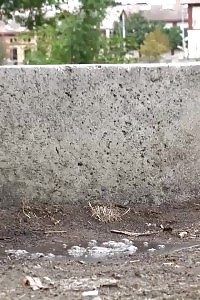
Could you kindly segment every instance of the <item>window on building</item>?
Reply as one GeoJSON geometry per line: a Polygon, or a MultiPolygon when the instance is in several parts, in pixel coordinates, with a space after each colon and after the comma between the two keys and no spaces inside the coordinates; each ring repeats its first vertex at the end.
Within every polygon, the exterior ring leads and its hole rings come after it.
{"type": "Polygon", "coordinates": [[[18,59],[18,53],[17,48],[14,48],[10,49],[10,60],[16,63],[17,63],[18,59]]]}

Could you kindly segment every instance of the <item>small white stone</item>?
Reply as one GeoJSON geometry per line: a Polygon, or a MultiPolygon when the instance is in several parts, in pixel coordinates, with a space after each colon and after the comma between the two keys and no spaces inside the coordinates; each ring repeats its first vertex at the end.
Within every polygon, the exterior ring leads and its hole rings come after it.
{"type": "Polygon", "coordinates": [[[180,239],[181,238],[183,238],[189,233],[185,231],[181,232],[179,234],[180,239]]]}
{"type": "Polygon", "coordinates": [[[114,241],[107,241],[109,242],[104,242],[102,245],[106,247],[115,248],[116,248],[116,246],[118,243],[114,241]]]}
{"type": "Polygon", "coordinates": [[[45,256],[44,253],[41,253],[38,252],[31,254],[31,258],[35,259],[40,258],[45,256]]]}
{"type": "Polygon", "coordinates": [[[88,242],[88,246],[91,247],[96,246],[97,245],[97,241],[96,240],[92,240],[88,242]]]}
{"type": "Polygon", "coordinates": [[[52,253],[48,253],[46,257],[50,258],[54,258],[56,256],[52,253]]]}
{"type": "Polygon", "coordinates": [[[157,250],[155,248],[151,248],[146,251],[152,252],[155,252],[157,250]]]}
{"type": "Polygon", "coordinates": [[[125,238],[121,240],[123,241],[122,242],[127,245],[132,245],[134,243],[130,240],[125,238]]]}
{"type": "Polygon", "coordinates": [[[16,256],[25,255],[29,253],[25,250],[19,250],[21,249],[17,250],[12,250],[14,249],[10,250],[5,250],[6,253],[11,254],[15,254],[16,256]]]}
{"type": "Polygon", "coordinates": [[[43,278],[45,279],[43,280],[50,281],[51,283],[51,279],[49,277],[45,276],[43,278]]]}
{"type": "Polygon", "coordinates": [[[132,245],[128,248],[128,252],[131,254],[135,253],[138,249],[136,246],[132,245]]]}
{"type": "Polygon", "coordinates": [[[98,296],[98,290],[93,290],[89,291],[86,291],[82,292],[82,296],[84,297],[93,296],[98,296]]]}
{"type": "Polygon", "coordinates": [[[159,246],[158,244],[158,249],[164,249],[165,247],[165,245],[160,244],[159,246]]]}
{"type": "Polygon", "coordinates": [[[68,250],[68,254],[75,257],[79,257],[83,255],[86,251],[86,249],[82,247],[78,246],[73,246],[72,248],[68,250]]]}
{"type": "Polygon", "coordinates": [[[41,269],[42,268],[41,265],[38,264],[33,267],[35,269],[41,269]]]}

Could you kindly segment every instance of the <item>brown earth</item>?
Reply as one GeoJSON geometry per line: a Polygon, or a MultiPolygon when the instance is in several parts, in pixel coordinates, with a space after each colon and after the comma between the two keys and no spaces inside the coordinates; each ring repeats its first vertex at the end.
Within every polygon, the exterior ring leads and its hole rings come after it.
{"type": "Polygon", "coordinates": [[[148,207],[136,205],[133,207],[117,208],[122,216],[121,220],[105,224],[93,218],[89,206],[85,207],[79,204],[58,205],[36,204],[26,204],[19,208],[13,207],[9,209],[0,211],[0,299],[94,299],[94,297],[87,298],[82,296],[82,290],[88,290],[80,285],[78,290],[66,289],[69,282],[74,282],[74,276],[79,281],[84,278],[89,278],[90,283],[94,281],[99,291],[99,299],[200,299],[200,223],[199,219],[200,211],[200,205],[197,201],[184,203],[179,205],[164,205],[157,207],[148,207]],[[35,248],[48,242],[61,240],[69,245],[76,245],[94,239],[100,241],[119,240],[127,236],[111,233],[112,229],[135,232],[158,231],[150,236],[132,237],[128,239],[161,243],[180,244],[185,248],[185,242],[191,242],[197,244],[197,246],[159,255],[147,253],[140,253],[121,260],[114,259],[107,263],[98,262],[94,263],[82,263],[71,258],[60,260],[55,260],[15,258],[4,253],[4,249],[20,249],[35,248]],[[33,291],[30,286],[25,286],[23,280],[27,275],[39,277],[44,282],[44,276],[49,277],[53,283],[48,283],[48,287],[44,289],[33,291]],[[179,233],[184,231],[188,233],[181,240],[179,233]],[[104,280],[112,280],[116,279],[115,283],[105,284],[104,280]]]}

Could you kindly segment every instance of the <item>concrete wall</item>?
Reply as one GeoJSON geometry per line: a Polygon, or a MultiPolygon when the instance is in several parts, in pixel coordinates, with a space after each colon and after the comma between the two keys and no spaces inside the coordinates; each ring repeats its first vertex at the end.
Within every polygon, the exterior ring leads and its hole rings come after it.
{"type": "Polygon", "coordinates": [[[0,67],[0,206],[15,204],[22,200],[73,201],[84,201],[95,199],[113,200],[121,203],[136,202],[160,203],[164,201],[183,201],[200,197],[200,64],[194,65],[182,65],[85,66],[18,67],[0,67]]]}

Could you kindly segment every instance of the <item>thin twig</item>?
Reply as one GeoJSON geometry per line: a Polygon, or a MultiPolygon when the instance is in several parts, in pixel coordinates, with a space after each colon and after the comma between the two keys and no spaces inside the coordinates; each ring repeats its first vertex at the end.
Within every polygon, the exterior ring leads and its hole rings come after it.
{"type": "Polygon", "coordinates": [[[141,261],[138,259],[136,260],[131,260],[130,263],[134,263],[139,262],[141,261]]]}
{"type": "Polygon", "coordinates": [[[130,208],[129,208],[121,215],[123,216],[127,214],[130,210],[130,208]]]}
{"type": "Polygon", "coordinates": [[[140,233],[125,231],[115,230],[111,230],[112,233],[122,234],[124,235],[137,237],[142,236],[147,236],[159,233],[161,231],[151,231],[151,232],[149,231],[140,233]]]}
{"type": "Polygon", "coordinates": [[[22,209],[23,213],[26,217],[30,219],[31,218],[30,215],[28,215],[25,211],[25,205],[23,200],[22,203],[22,209]]]}
{"type": "Polygon", "coordinates": [[[22,295],[18,298],[19,300],[25,297],[27,295],[25,294],[22,295]]]}
{"type": "Polygon", "coordinates": [[[30,219],[31,217],[25,212],[24,208],[24,206],[22,210],[24,215],[30,219]]]}
{"type": "Polygon", "coordinates": [[[55,231],[45,231],[45,234],[49,234],[58,233],[67,233],[67,231],[63,230],[59,230],[55,231]]]}

